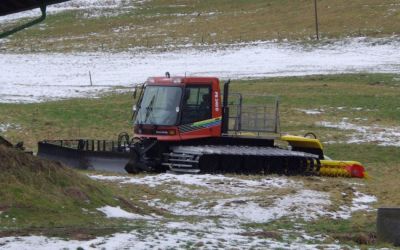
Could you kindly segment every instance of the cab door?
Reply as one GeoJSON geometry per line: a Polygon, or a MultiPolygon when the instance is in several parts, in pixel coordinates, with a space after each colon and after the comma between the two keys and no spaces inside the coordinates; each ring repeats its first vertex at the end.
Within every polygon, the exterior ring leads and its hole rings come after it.
{"type": "Polygon", "coordinates": [[[182,109],[179,130],[182,140],[189,139],[217,136],[220,132],[220,125],[221,121],[220,117],[216,118],[213,118],[213,97],[211,85],[201,84],[188,84],[185,88],[182,105],[182,109]]]}

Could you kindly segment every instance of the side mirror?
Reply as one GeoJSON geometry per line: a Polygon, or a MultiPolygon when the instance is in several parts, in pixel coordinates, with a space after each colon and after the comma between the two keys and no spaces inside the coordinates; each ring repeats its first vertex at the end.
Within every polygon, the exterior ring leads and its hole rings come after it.
{"type": "Polygon", "coordinates": [[[133,105],[132,110],[133,112],[132,113],[131,120],[135,120],[134,119],[137,113],[137,105],[135,105],[137,104],[133,105]]]}

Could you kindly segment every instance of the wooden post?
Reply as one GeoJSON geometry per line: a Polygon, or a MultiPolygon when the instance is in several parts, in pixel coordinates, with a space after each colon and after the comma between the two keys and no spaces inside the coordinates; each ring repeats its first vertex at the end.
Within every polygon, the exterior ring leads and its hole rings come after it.
{"type": "Polygon", "coordinates": [[[315,20],[316,36],[317,40],[319,40],[319,28],[318,19],[318,15],[317,0],[314,0],[314,6],[315,16],[315,20]]]}
{"type": "Polygon", "coordinates": [[[91,86],[93,86],[92,78],[91,73],[91,71],[89,71],[90,85],[91,86]]]}

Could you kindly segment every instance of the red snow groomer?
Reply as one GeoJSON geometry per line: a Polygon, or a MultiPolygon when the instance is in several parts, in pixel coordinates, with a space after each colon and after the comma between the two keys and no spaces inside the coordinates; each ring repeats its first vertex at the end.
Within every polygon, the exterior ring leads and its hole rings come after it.
{"type": "Polygon", "coordinates": [[[109,169],[122,169],[122,164],[128,173],[172,171],[178,173],[227,173],[250,174],[320,175],[361,177],[365,171],[355,176],[337,161],[325,161],[321,143],[315,138],[292,136],[281,136],[279,129],[279,101],[277,97],[253,96],[253,103],[263,103],[259,105],[244,105],[245,101],[240,93],[229,93],[229,81],[225,82],[221,93],[219,79],[214,77],[170,77],[169,72],[163,77],[151,77],[144,84],[136,87],[134,95],[137,101],[133,108],[134,138],[130,141],[128,134],[122,133],[117,143],[95,140],[72,140],[44,141],[39,143],[39,154],[49,158],[64,160],[74,166],[84,168],[104,169],[105,162],[109,169]],[[284,141],[288,147],[281,146],[284,141]],[[346,170],[349,175],[344,174],[342,170],[346,170]],[[71,156],[76,159],[71,161],[71,156]]]}
{"type": "Polygon", "coordinates": [[[335,176],[364,177],[364,170],[359,168],[361,163],[325,160],[321,143],[315,138],[288,136],[280,136],[279,125],[279,100],[275,97],[268,97],[269,101],[260,105],[243,105],[242,95],[238,93],[229,94],[229,80],[224,85],[223,95],[221,94],[219,79],[212,77],[170,77],[168,72],[165,77],[152,77],[140,88],[141,92],[137,103],[134,107],[134,133],[139,140],[132,149],[133,157],[125,169],[129,172],[137,172],[143,170],[170,170],[175,172],[192,173],[206,172],[217,173],[225,173],[266,174],[273,173],[290,175],[301,174],[319,174],[335,176]],[[291,149],[276,146],[279,140],[288,142],[291,149]]]}

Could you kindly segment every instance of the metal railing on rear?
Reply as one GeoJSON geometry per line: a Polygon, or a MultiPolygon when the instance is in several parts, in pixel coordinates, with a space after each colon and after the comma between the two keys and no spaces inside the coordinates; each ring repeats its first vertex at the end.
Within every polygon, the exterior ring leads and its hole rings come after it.
{"type": "Polygon", "coordinates": [[[246,95],[245,99],[240,93],[231,93],[229,100],[229,132],[239,133],[240,132],[254,132],[258,134],[268,133],[279,134],[280,132],[279,109],[279,98],[275,96],[255,95],[246,95]],[[251,104],[244,104],[244,102],[251,102],[251,104]],[[263,103],[261,104],[252,104],[254,103],[263,103]]]}
{"type": "Polygon", "coordinates": [[[82,139],[80,140],[46,140],[45,143],[51,144],[63,147],[68,148],[85,151],[114,152],[122,152],[129,151],[129,143],[125,141],[120,142],[108,140],[94,140],[82,139]]]}

